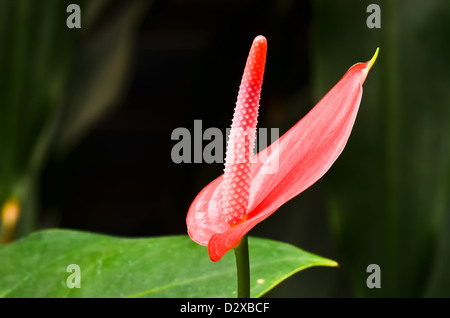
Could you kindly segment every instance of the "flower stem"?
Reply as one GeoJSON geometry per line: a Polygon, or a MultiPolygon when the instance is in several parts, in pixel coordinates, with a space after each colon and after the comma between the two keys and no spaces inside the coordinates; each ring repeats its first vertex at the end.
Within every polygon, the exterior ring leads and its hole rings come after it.
{"type": "Polygon", "coordinates": [[[235,248],[235,252],[237,269],[237,292],[238,298],[250,298],[250,270],[249,261],[248,240],[246,234],[241,240],[240,244],[235,248]]]}

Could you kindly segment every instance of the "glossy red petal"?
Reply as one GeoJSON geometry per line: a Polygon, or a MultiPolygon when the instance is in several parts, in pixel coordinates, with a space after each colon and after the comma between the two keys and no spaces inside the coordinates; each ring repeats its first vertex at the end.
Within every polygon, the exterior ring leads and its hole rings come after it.
{"type": "Polygon", "coordinates": [[[342,151],[348,139],[356,117],[362,94],[362,85],[370,68],[376,59],[377,52],[370,62],[355,64],[334,87],[325,95],[313,109],[276,142],[257,155],[258,159],[252,166],[252,181],[250,192],[249,213],[246,221],[234,227],[226,226],[214,219],[214,215],[219,215],[220,211],[216,202],[210,200],[208,205],[197,203],[207,201],[215,197],[220,191],[220,179],[217,179],[206,187],[196,198],[188,213],[188,220],[192,219],[203,223],[195,229],[209,234],[202,236],[202,243],[193,238],[199,234],[189,231],[192,238],[203,245],[210,234],[208,249],[211,260],[218,261],[226,252],[239,244],[241,238],[254,226],[269,216],[283,204],[303,191],[314,183],[326,173],[342,151]],[[278,168],[275,173],[263,174],[264,168],[268,167],[273,156],[278,156],[278,168]],[[266,158],[261,164],[262,158],[266,158]]]}
{"type": "Polygon", "coordinates": [[[196,196],[189,209],[186,220],[188,233],[192,240],[202,245],[207,245],[210,239],[214,234],[228,231],[231,227],[220,215],[221,209],[219,208],[221,197],[221,193],[218,189],[223,180],[223,174],[209,184],[196,196]]]}
{"type": "Polygon", "coordinates": [[[258,154],[258,158],[266,158],[265,163],[260,163],[264,159],[259,159],[252,167],[253,177],[249,207],[249,217],[273,212],[280,206],[306,189],[313,184],[325,174],[343,150],[348,139],[355,120],[362,96],[362,85],[378,54],[378,48],[373,58],[365,63],[359,63],[350,68],[340,81],[321,99],[313,109],[276,142],[258,154]],[[275,174],[267,174],[261,173],[268,164],[273,156],[278,156],[278,168],[275,174]]]}

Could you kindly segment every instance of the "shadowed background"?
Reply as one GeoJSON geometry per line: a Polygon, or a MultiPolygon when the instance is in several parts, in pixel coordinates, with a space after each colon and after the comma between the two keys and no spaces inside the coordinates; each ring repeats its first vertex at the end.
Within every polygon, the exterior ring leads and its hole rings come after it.
{"type": "Polygon", "coordinates": [[[304,249],[338,261],[341,268],[312,268],[292,277],[269,293],[268,297],[291,297],[450,296],[448,265],[450,259],[449,240],[450,114],[449,72],[450,6],[446,0],[420,1],[289,1],[177,1],[173,0],[111,1],[0,0],[0,174],[0,205],[11,196],[19,197],[24,207],[18,230],[19,236],[39,228],[60,227],[131,237],[186,234],[185,217],[190,204],[200,190],[223,171],[223,164],[189,163],[174,164],[171,158],[172,130],[183,126],[193,132],[194,120],[201,119],[203,128],[216,127],[223,131],[230,126],[243,68],[253,38],[260,33],[269,40],[258,127],[280,128],[280,135],[302,118],[354,63],[368,61],[379,46],[380,54],[365,83],[361,107],[347,147],[327,174],[309,189],[283,206],[249,234],[291,243],[304,249]],[[82,29],[66,29],[66,8],[69,3],[79,3],[82,15],[82,29]],[[367,266],[374,263],[381,266],[381,290],[366,288],[367,266]],[[369,29],[366,25],[367,5],[378,3],[381,9],[381,29],[369,29]]]}

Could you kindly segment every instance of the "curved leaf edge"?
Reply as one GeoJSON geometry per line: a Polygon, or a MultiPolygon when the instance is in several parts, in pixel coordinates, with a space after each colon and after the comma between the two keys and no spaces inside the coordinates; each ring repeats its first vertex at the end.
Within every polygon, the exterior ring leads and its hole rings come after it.
{"type": "MultiPolygon", "coordinates": [[[[267,286],[262,289],[252,285],[252,297],[259,298],[263,296],[287,279],[295,274],[308,268],[320,266],[329,267],[339,267],[338,263],[332,260],[301,249],[291,244],[270,239],[251,236],[249,239],[250,254],[252,250],[252,246],[264,244],[275,244],[280,247],[280,250],[287,249],[300,252],[297,256],[293,256],[291,260],[298,261],[302,253],[305,258],[311,257],[314,261],[307,264],[299,266],[296,268],[287,272],[278,278],[270,282],[267,286]]],[[[29,235],[18,240],[8,245],[0,246],[0,254],[5,251],[17,245],[27,243],[25,242],[40,239],[46,239],[51,235],[84,235],[104,241],[113,241],[117,240],[122,241],[146,241],[151,240],[155,242],[160,239],[183,239],[190,240],[189,236],[184,234],[165,236],[143,237],[126,237],[110,235],[86,231],[67,229],[53,228],[51,229],[37,230],[29,235]]],[[[252,272],[257,268],[265,264],[251,265],[252,272]]],[[[199,248],[205,249],[205,257],[207,257],[206,248],[199,245],[199,248]]],[[[6,296],[9,290],[5,290],[6,294],[2,292],[2,297],[6,296]]],[[[133,295],[129,295],[125,298],[133,298],[133,295]]],[[[140,297],[144,296],[141,292],[140,297]]],[[[252,263],[251,258],[249,263],[252,263]]],[[[197,244],[193,242],[191,244],[197,244]]]]}

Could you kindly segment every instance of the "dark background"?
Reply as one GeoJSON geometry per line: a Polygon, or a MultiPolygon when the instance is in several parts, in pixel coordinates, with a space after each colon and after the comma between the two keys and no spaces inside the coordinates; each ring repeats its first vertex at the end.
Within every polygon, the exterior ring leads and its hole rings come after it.
{"type": "MultiPolygon", "coordinates": [[[[259,34],[265,35],[269,42],[268,59],[259,119],[260,127],[266,127],[271,113],[282,112],[275,100],[295,93],[302,87],[308,84],[309,74],[307,53],[309,14],[310,8],[308,2],[300,2],[285,8],[271,1],[224,1],[209,5],[207,1],[156,1],[150,8],[139,31],[128,90],[118,109],[104,118],[70,155],[62,160],[49,162],[43,176],[43,192],[48,193],[42,205],[47,209],[55,208],[65,211],[60,225],[123,235],[159,235],[185,232],[184,215],[194,197],[211,177],[220,175],[223,168],[221,164],[174,164],[171,159],[171,149],[178,141],[171,141],[171,132],[178,127],[185,127],[193,132],[194,119],[202,119],[204,130],[210,127],[217,127],[224,131],[230,126],[240,80],[252,39],[259,34]]],[[[302,110],[310,105],[300,105],[299,118],[302,110]]]]}
{"type": "MultiPolygon", "coordinates": [[[[280,135],[301,118],[312,105],[312,97],[308,87],[310,83],[310,67],[309,54],[311,6],[309,1],[154,1],[139,30],[127,92],[117,109],[103,118],[77,147],[65,157],[50,160],[45,167],[41,180],[42,202],[42,226],[55,226],[131,237],[186,234],[185,217],[190,204],[198,192],[208,183],[222,173],[223,164],[189,163],[174,164],[171,159],[171,150],[177,141],[171,141],[171,132],[178,127],[187,127],[192,133],[194,120],[201,118],[204,130],[210,127],[218,127],[223,131],[230,126],[239,85],[248,52],[253,38],[262,33],[268,40],[268,55],[264,80],[258,127],[280,127],[280,135]],[[300,102],[294,107],[289,106],[286,101],[294,98],[300,102]]],[[[259,225],[251,234],[305,245],[305,238],[327,232],[327,225],[316,189],[313,193],[304,193],[320,203],[311,211],[280,211],[264,224],[259,225]],[[310,233],[303,233],[295,227],[286,232],[282,227],[290,226],[293,218],[300,222],[307,220],[310,233]]],[[[330,257],[330,248],[316,239],[302,248],[330,257]]],[[[326,275],[329,269],[309,269],[319,275],[326,275]]],[[[305,295],[314,296],[310,289],[305,295]]],[[[298,283],[307,284],[304,279],[298,283]]]]}
{"type": "Polygon", "coordinates": [[[23,211],[17,229],[18,238],[38,229],[56,227],[89,231],[127,237],[145,237],[186,234],[185,218],[190,204],[202,188],[223,172],[223,164],[191,163],[174,164],[170,152],[177,141],[171,139],[172,131],[181,126],[193,131],[194,120],[202,120],[203,130],[213,126],[224,131],[230,127],[240,81],[249,49],[255,36],[264,35],[268,41],[268,53],[260,105],[259,128],[279,128],[280,135],[301,119],[354,63],[369,61],[378,46],[381,52],[365,83],[360,109],[346,148],[324,177],[252,230],[250,234],[286,242],[338,262],[339,268],[320,267],[308,269],[286,280],[266,296],[279,297],[450,297],[450,117],[450,2],[446,0],[315,0],[303,1],[285,0],[247,1],[165,0],[0,0],[0,204],[18,197],[23,211]],[[65,8],[71,3],[79,3],[82,14],[82,29],[67,29],[65,8]],[[369,289],[366,284],[368,264],[378,264],[381,269],[381,289],[369,289]],[[381,9],[381,29],[367,28],[368,4],[377,3],[381,9]]]}

